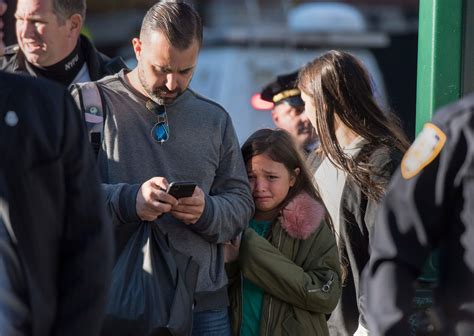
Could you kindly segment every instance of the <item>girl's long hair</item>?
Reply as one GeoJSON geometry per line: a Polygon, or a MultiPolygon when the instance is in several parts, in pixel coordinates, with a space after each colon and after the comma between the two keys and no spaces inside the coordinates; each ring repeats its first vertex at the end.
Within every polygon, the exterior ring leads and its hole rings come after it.
{"type": "Polygon", "coordinates": [[[316,130],[321,142],[321,149],[331,162],[345,171],[357,184],[370,199],[379,200],[383,195],[386,187],[387,179],[377,179],[372,177],[380,175],[379,167],[374,167],[368,164],[368,156],[377,148],[384,146],[391,150],[396,149],[402,154],[409,148],[409,142],[400,125],[398,118],[390,112],[383,112],[375,100],[368,72],[358,59],[349,53],[334,50],[328,52],[304,66],[300,72],[298,82],[299,89],[311,98],[315,109],[316,130]],[[337,140],[335,132],[335,116],[351,130],[365,139],[369,150],[365,151],[366,155],[359,155],[355,158],[346,155],[337,140]]]}
{"type": "Polygon", "coordinates": [[[251,135],[242,146],[242,152],[244,161],[246,165],[252,157],[263,154],[267,155],[271,160],[283,164],[291,176],[295,176],[295,184],[290,189],[285,199],[279,206],[278,213],[297,195],[302,192],[306,192],[314,199],[325,207],[325,219],[333,232],[334,230],[329,214],[324,205],[319,193],[315,187],[311,176],[306,165],[305,160],[296,145],[292,137],[287,131],[280,129],[273,130],[271,129],[260,129],[251,135]],[[299,174],[295,175],[295,168],[299,168],[299,174]]]}
{"type": "MultiPolygon", "coordinates": [[[[251,135],[242,146],[242,152],[244,161],[246,166],[252,157],[263,154],[268,156],[271,160],[283,164],[291,175],[295,177],[295,184],[290,189],[285,199],[279,206],[278,213],[297,195],[302,192],[308,193],[311,197],[322,205],[325,211],[325,221],[335,237],[336,232],[329,214],[319,193],[315,186],[311,175],[306,165],[303,155],[299,150],[292,137],[287,131],[280,129],[273,130],[271,129],[261,129],[251,135]],[[298,175],[294,174],[297,167],[300,171],[298,175]]],[[[347,263],[342,259],[340,266],[341,274],[341,283],[345,282],[347,275],[347,263]]]]}

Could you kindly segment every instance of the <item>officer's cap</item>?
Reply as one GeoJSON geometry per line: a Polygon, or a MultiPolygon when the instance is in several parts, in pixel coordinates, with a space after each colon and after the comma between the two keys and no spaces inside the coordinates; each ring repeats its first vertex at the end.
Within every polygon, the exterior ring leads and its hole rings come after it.
{"type": "Polygon", "coordinates": [[[296,87],[296,83],[298,75],[298,71],[292,73],[280,75],[273,81],[269,83],[265,86],[261,92],[261,99],[275,104],[286,103],[290,105],[295,107],[299,107],[304,106],[304,102],[301,98],[301,94],[300,90],[296,87]]]}

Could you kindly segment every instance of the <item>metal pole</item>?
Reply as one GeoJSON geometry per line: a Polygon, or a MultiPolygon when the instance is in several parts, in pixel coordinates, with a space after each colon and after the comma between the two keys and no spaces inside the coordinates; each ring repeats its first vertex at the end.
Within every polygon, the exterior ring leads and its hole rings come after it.
{"type": "MultiPolygon", "coordinates": [[[[420,0],[419,15],[418,67],[417,80],[416,123],[416,133],[420,132],[424,124],[430,120],[434,112],[440,107],[456,100],[461,96],[462,60],[463,10],[464,0],[420,0]]],[[[425,284],[417,288],[417,293],[414,301],[415,309],[423,311],[432,304],[432,288],[436,285],[438,277],[438,265],[439,251],[435,250],[430,256],[424,267],[422,274],[419,279],[425,284]]],[[[420,322],[415,321],[415,325],[420,322]]]]}
{"type": "Polygon", "coordinates": [[[436,109],[457,99],[461,96],[461,68],[462,50],[463,0],[420,0],[418,58],[417,100],[416,109],[416,131],[420,132],[425,122],[429,121],[436,109]]]}

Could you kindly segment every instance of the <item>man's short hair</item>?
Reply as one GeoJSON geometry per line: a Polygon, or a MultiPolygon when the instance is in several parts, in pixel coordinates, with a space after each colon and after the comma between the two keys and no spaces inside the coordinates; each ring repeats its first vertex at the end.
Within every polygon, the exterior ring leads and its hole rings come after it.
{"type": "Polygon", "coordinates": [[[144,40],[151,31],[158,31],[164,34],[173,47],[182,50],[187,49],[193,42],[196,39],[201,47],[202,43],[202,21],[200,15],[189,5],[182,1],[163,1],[157,3],[149,9],[143,20],[142,26],[140,34],[140,39],[144,40]]]}
{"type": "Polygon", "coordinates": [[[61,23],[68,19],[74,14],[80,14],[84,21],[86,16],[86,0],[52,0],[52,7],[53,11],[56,15],[61,23]]]}

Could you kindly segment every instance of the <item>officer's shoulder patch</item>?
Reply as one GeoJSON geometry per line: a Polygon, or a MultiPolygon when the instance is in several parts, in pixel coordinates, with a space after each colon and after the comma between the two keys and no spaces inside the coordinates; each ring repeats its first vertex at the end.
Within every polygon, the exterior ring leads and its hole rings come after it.
{"type": "Polygon", "coordinates": [[[427,123],[424,127],[422,131],[417,137],[415,141],[405,154],[401,163],[401,171],[402,175],[405,179],[409,179],[417,175],[420,171],[434,160],[438,156],[446,141],[446,134],[435,125],[431,123],[427,123]]]}

